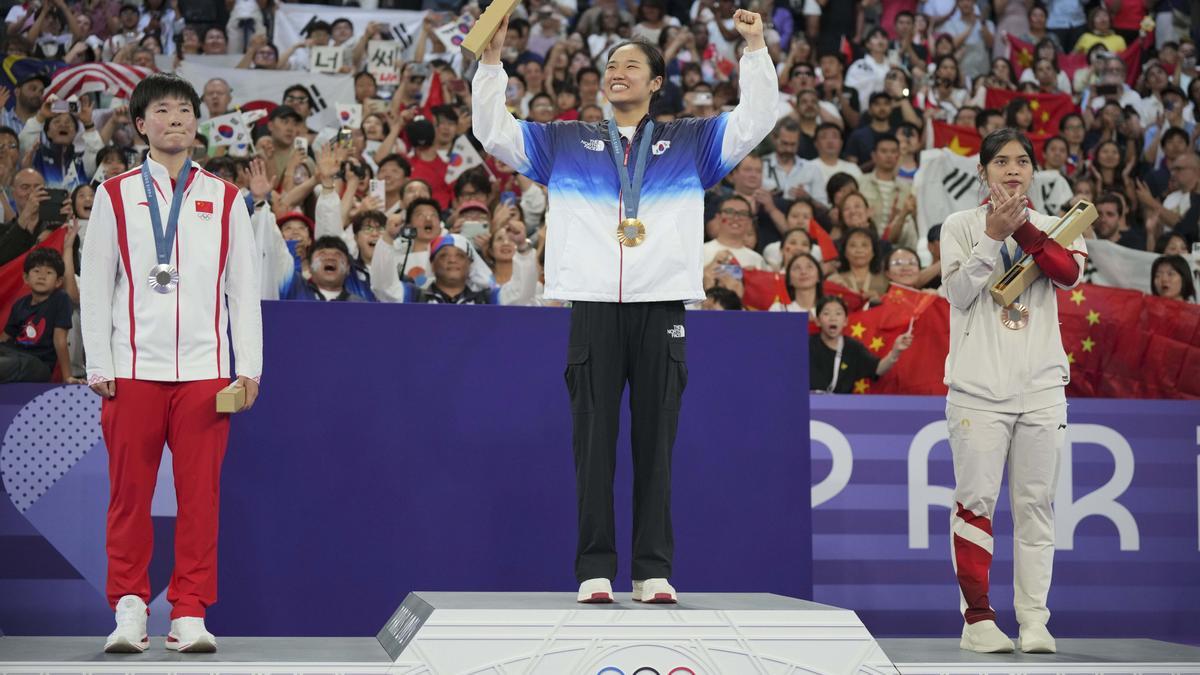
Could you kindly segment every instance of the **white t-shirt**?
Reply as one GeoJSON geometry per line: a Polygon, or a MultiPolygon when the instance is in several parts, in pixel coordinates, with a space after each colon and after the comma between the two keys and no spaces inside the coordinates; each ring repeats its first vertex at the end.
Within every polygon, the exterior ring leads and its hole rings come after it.
{"type": "Polygon", "coordinates": [[[738,247],[732,247],[721,243],[714,238],[703,245],[704,257],[704,265],[709,265],[720,251],[725,250],[731,253],[742,268],[749,269],[764,270],[769,268],[760,254],[744,246],[738,247]]]}
{"type": "Polygon", "coordinates": [[[846,160],[838,159],[836,163],[831,166],[824,163],[821,159],[817,159],[805,161],[799,179],[801,184],[813,199],[826,207],[830,207],[829,201],[826,191],[826,184],[833,175],[840,172],[849,174],[857,179],[861,179],[862,175],[858,166],[846,160]]]}

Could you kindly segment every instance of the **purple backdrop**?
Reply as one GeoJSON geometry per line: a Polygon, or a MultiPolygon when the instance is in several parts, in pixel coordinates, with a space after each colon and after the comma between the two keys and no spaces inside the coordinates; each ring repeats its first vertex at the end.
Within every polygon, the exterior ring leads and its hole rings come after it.
{"type": "MultiPolygon", "coordinates": [[[[268,350],[264,395],[254,412],[236,417],[224,479],[220,601],[211,612],[213,629],[224,635],[372,635],[410,589],[451,590],[560,590],[572,588],[574,509],[567,398],[562,378],[567,315],[561,310],[495,308],[267,303],[268,350]]],[[[813,396],[811,480],[806,449],[809,432],[804,323],[793,315],[688,313],[690,372],[675,460],[676,579],[681,590],[777,591],[854,609],[880,635],[949,635],[960,629],[948,538],[951,469],[942,398],[813,396]]],[[[1081,400],[1071,402],[1069,438],[1058,491],[1059,548],[1050,600],[1053,631],[1063,636],[1145,636],[1196,642],[1200,615],[1200,406],[1197,402],[1081,400]]],[[[102,598],[106,454],[96,426],[97,399],[79,387],[0,386],[0,467],[8,499],[0,499],[0,630],[14,634],[105,634],[112,624],[102,598]]],[[[1004,628],[1016,630],[1011,611],[1011,524],[1002,492],[992,596],[1004,628]]],[[[175,503],[167,481],[160,481],[155,503],[157,560],[151,574],[156,594],[166,586],[175,503]]],[[[617,479],[622,570],[628,570],[628,452],[623,450],[617,479]]],[[[152,626],[167,613],[160,597],[153,605],[152,626]]]]}
{"type": "MultiPolygon", "coordinates": [[[[1200,518],[1198,514],[1200,467],[1200,403],[1192,401],[1130,401],[1083,399],[1071,401],[1068,413],[1068,446],[1064,451],[1056,502],[1056,556],[1050,597],[1051,629],[1060,635],[1157,637],[1200,644],[1200,518]]],[[[885,635],[957,634],[962,622],[956,612],[959,600],[949,556],[949,509],[953,476],[943,398],[824,396],[812,397],[814,600],[857,609],[870,629],[885,635]]],[[[1012,608],[1012,530],[1005,485],[994,525],[996,540],[991,599],[1003,628],[1017,630],[1012,608]]]]}
{"type": "MultiPolygon", "coordinates": [[[[410,590],[572,590],[575,507],[568,398],[563,380],[568,313],[560,309],[265,303],[266,363],[262,397],[252,412],[236,417],[223,476],[219,603],[210,610],[212,628],[226,635],[373,635],[410,590]]],[[[676,583],[682,590],[774,592],[811,597],[807,369],[803,319],[787,315],[688,313],[689,378],[675,451],[673,504],[676,535],[676,583]]],[[[0,538],[7,553],[0,564],[0,629],[10,633],[99,633],[112,623],[97,589],[103,588],[102,538],[104,498],[103,445],[97,438],[81,444],[95,446],[25,512],[0,499],[0,538]],[[53,512],[36,522],[72,531],[52,541],[30,520],[40,512],[53,512]],[[72,478],[85,488],[59,492],[72,478]],[[13,565],[14,557],[44,564],[13,565]]],[[[44,401],[65,388],[11,386],[0,392],[0,426],[7,426],[6,456],[19,456],[32,441],[16,419],[28,405],[58,407],[44,401]]],[[[628,590],[631,484],[625,423],[616,479],[621,573],[616,590],[628,590]]],[[[168,558],[171,504],[160,509],[159,559],[168,558]]],[[[74,393],[63,405],[87,411],[95,402],[74,393]]],[[[156,591],[165,582],[157,570],[156,591]]]]}

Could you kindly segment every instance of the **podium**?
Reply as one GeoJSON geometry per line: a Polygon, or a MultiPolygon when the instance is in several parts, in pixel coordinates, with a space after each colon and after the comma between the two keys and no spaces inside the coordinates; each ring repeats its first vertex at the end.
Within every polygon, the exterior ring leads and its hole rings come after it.
{"type": "Polygon", "coordinates": [[[633,602],[629,594],[618,593],[612,605],[577,604],[574,593],[462,593],[412,592],[376,636],[394,664],[391,672],[400,675],[499,675],[514,673],[533,675],[749,675],[800,672],[854,674],[899,673],[853,611],[772,594],[723,594],[683,593],[677,605],[649,605],[633,602]]]}

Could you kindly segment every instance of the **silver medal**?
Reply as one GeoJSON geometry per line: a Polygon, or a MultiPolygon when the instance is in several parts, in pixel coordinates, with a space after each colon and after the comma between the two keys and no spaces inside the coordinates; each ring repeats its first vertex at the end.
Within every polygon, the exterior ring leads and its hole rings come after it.
{"type": "Polygon", "coordinates": [[[177,289],[179,282],[179,274],[177,269],[173,265],[167,264],[159,264],[152,268],[148,276],[148,284],[155,291],[161,294],[168,294],[173,292],[177,289]]]}

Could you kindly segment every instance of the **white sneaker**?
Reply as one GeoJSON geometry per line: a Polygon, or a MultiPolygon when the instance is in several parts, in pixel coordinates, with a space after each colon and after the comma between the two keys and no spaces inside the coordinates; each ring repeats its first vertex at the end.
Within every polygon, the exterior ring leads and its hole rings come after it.
{"type": "Polygon", "coordinates": [[[148,612],[146,604],[136,595],[125,595],[118,601],[115,612],[116,628],[107,638],[104,648],[105,653],[141,653],[149,647],[147,628],[148,612]]]}
{"type": "Polygon", "coordinates": [[[667,579],[661,578],[655,578],[642,581],[634,580],[633,585],[633,600],[648,603],[672,604],[677,602],[676,590],[670,585],[667,579]]]}
{"type": "Polygon", "coordinates": [[[1029,653],[1056,653],[1056,642],[1045,626],[1041,624],[1025,624],[1020,627],[1018,643],[1022,652],[1029,653]]]}
{"type": "Polygon", "coordinates": [[[1014,651],[1014,644],[998,627],[994,620],[983,620],[970,625],[965,623],[959,648],[982,653],[1010,653],[1014,651]]]}
{"type": "Polygon", "coordinates": [[[172,620],[170,631],[167,637],[165,645],[167,649],[188,653],[209,653],[217,651],[216,638],[206,630],[203,617],[182,617],[172,620]]]}
{"type": "Polygon", "coordinates": [[[577,601],[581,603],[613,603],[613,594],[610,580],[603,578],[592,578],[581,583],[577,597],[577,601]]]}

